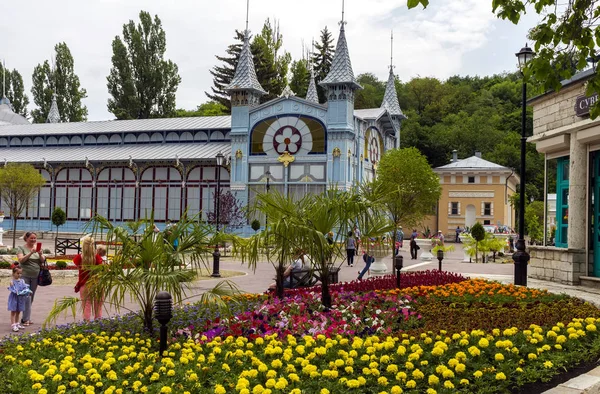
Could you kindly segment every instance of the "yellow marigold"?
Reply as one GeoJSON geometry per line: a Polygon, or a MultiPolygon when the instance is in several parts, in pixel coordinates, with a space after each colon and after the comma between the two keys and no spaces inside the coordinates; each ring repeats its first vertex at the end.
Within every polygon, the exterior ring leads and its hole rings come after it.
{"type": "Polygon", "coordinates": [[[478,343],[479,347],[484,348],[488,347],[489,345],[489,341],[485,338],[481,338],[478,343]]]}
{"type": "Polygon", "coordinates": [[[497,379],[495,380],[506,380],[506,375],[502,372],[498,372],[500,373],[497,373],[495,378],[497,379]]]}
{"type": "Polygon", "coordinates": [[[481,354],[480,350],[476,347],[475,346],[471,346],[468,350],[471,355],[471,356],[475,357],[480,355],[481,354]]]}
{"type": "Polygon", "coordinates": [[[431,388],[428,388],[426,392],[428,394],[437,394],[437,391],[431,388]]]}
{"type": "Polygon", "coordinates": [[[460,363],[456,365],[455,370],[457,373],[461,373],[465,372],[466,369],[466,365],[462,363],[460,363]]]}
{"type": "Polygon", "coordinates": [[[412,373],[412,377],[418,380],[422,379],[424,378],[424,374],[419,369],[415,369],[412,373]]]}
{"type": "Polygon", "coordinates": [[[404,372],[398,372],[396,375],[396,380],[406,380],[407,378],[407,374],[404,372]]]}
{"type": "Polygon", "coordinates": [[[480,378],[483,374],[480,370],[478,370],[474,372],[473,375],[476,378],[480,378]]]}
{"type": "Polygon", "coordinates": [[[323,388],[320,390],[320,394],[330,394],[330,391],[328,389],[324,388],[323,388]]]}
{"type": "Polygon", "coordinates": [[[432,386],[439,384],[439,378],[435,375],[429,375],[428,380],[428,384],[432,386]]]}
{"type": "Polygon", "coordinates": [[[499,353],[496,353],[494,357],[496,361],[503,361],[505,359],[503,354],[499,353]]]}
{"type": "Polygon", "coordinates": [[[452,370],[448,369],[447,368],[444,372],[443,370],[442,376],[447,379],[452,378],[454,378],[454,374],[452,370]]]}
{"type": "Polygon", "coordinates": [[[470,383],[468,379],[461,379],[460,382],[461,385],[468,385],[470,383]]]}
{"type": "Polygon", "coordinates": [[[586,330],[592,332],[597,331],[597,329],[596,325],[593,324],[589,324],[585,326],[586,330]]]}
{"type": "Polygon", "coordinates": [[[528,359],[533,360],[537,359],[537,355],[533,353],[529,353],[528,355],[528,359]]]}
{"type": "Polygon", "coordinates": [[[551,368],[553,367],[553,363],[550,361],[545,361],[547,362],[543,362],[545,363],[543,364],[545,368],[551,368]]]}
{"type": "Polygon", "coordinates": [[[416,385],[416,381],[412,380],[410,380],[406,382],[406,387],[409,388],[415,388],[417,384],[416,385]]]}
{"type": "Polygon", "coordinates": [[[455,387],[453,383],[451,381],[447,380],[444,383],[444,387],[449,389],[453,389],[455,387]]]}

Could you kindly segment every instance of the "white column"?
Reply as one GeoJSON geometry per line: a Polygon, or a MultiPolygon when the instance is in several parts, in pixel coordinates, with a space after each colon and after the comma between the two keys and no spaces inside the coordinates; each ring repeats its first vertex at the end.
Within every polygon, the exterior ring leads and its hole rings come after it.
{"type": "Polygon", "coordinates": [[[576,133],[572,133],[570,140],[569,191],[568,212],[568,248],[581,249],[585,249],[585,243],[586,225],[587,221],[585,216],[586,210],[586,195],[587,153],[585,144],[579,142],[576,137],[576,133]]]}

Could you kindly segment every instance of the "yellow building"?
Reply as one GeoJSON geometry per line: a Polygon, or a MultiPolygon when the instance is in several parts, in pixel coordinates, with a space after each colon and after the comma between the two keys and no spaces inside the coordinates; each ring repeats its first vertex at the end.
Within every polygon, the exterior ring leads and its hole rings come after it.
{"type": "Polygon", "coordinates": [[[516,192],[516,186],[519,182],[519,176],[511,169],[482,159],[480,151],[468,158],[459,160],[455,149],[451,163],[434,169],[440,178],[442,193],[436,211],[436,215],[427,218],[423,227],[428,227],[433,231],[441,230],[447,239],[454,239],[457,227],[463,229],[479,222],[484,225],[507,226],[513,228],[515,224],[515,210],[510,206],[509,197],[516,192]]]}

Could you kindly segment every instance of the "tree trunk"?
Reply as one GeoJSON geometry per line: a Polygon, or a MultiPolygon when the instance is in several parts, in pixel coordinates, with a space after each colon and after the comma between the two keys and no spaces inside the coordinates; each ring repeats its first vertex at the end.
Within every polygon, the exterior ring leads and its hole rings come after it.
{"type": "Polygon", "coordinates": [[[151,334],[153,333],[153,311],[152,307],[148,308],[149,307],[146,307],[143,312],[144,326],[147,332],[151,334]]]}
{"type": "Polygon", "coordinates": [[[14,249],[16,246],[16,226],[17,220],[16,215],[13,214],[13,239],[12,248],[14,249]]]}
{"type": "Polygon", "coordinates": [[[283,265],[279,264],[277,268],[276,275],[276,294],[279,299],[283,299],[284,295],[284,289],[283,285],[284,279],[284,269],[283,265]]]}
{"type": "Polygon", "coordinates": [[[329,270],[327,269],[321,272],[321,291],[322,303],[325,308],[325,311],[329,311],[332,305],[332,301],[331,296],[329,289],[329,270]]]}
{"type": "Polygon", "coordinates": [[[476,256],[475,254],[476,259],[476,263],[478,263],[478,241],[475,246],[476,246],[476,256]]]}

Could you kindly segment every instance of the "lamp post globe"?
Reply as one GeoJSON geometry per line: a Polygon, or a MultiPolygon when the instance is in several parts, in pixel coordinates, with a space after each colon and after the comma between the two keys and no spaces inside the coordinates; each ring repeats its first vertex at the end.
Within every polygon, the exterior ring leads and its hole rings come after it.
{"type": "Polygon", "coordinates": [[[516,55],[521,72],[523,77],[522,82],[522,108],[521,131],[521,152],[519,200],[519,219],[518,228],[519,238],[516,245],[516,250],[513,256],[515,266],[514,271],[514,284],[517,285],[527,286],[527,266],[530,259],[530,256],[525,249],[526,247],[524,237],[525,226],[524,222],[525,208],[526,172],[525,173],[526,161],[526,115],[527,85],[525,79],[524,69],[536,54],[526,44],[516,55]]]}

